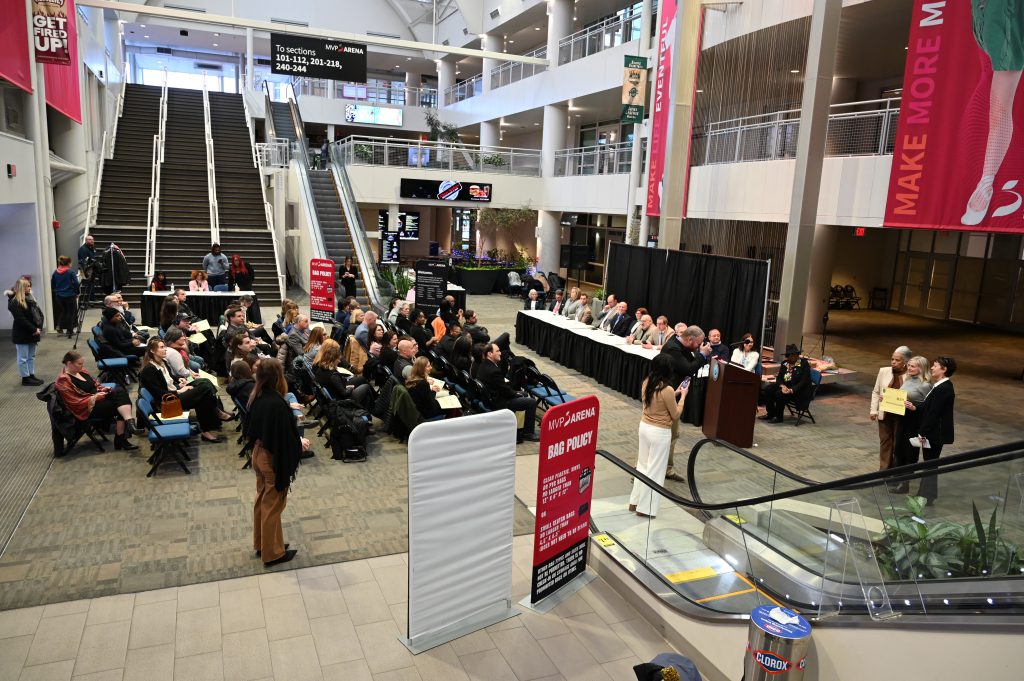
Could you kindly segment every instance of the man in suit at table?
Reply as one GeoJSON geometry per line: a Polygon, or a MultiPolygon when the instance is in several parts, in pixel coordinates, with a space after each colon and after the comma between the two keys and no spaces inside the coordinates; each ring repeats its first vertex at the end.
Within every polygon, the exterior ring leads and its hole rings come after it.
{"type": "Polygon", "coordinates": [[[523,310],[543,310],[545,309],[543,301],[540,298],[537,290],[531,289],[529,292],[528,297],[524,303],[523,310]]]}
{"type": "Polygon", "coordinates": [[[557,315],[562,315],[566,306],[564,299],[564,292],[560,289],[555,292],[553,301],[549,305],[549,310],[557,315]]]}
{"type": "Polygon", "coordinates": [[[600,299],[595,299],[595,306],[592,307],[593,316],[593,320],[592,324],[593,328],[599,328],[602,323],[607,316],[615,313],[618,301],[614,294],[608,294],[605,302],[603,308],[597,308],[596,305],[600,303],[600,299]]]}
{"type": "MultiPolygon", "coordinates": [[[[940,355],[932,364],[931,373],[934,385],[922,404],[918,430],[918,436],[927,447],[922,450],[925,462],[938,459],[945,444],[952,444],[954,440],[953,408],[955,399],[955,391],[950,379],[957,369],[957,364],[954,358],[940,355]]],[[[924,497],[930,506],[938,496],[937,476],[933,474],[922,478],[917,495],[924,497]]]]}
{"type": "Polygon", "coordinates": [[[608,313],[599,325],[600,329],[624,338],[629,335],[635,320],[633,316],[628,314],[628,306],[626,302],[622,301],[617,304],[615,311],[608,313]]]}
{"type": "Polygon", "coordinates": [[[663,315],[657,318],[655,326],[652,327],[650,335],[647,341],[642,344],[645,349],[656,349],[661,350],[665,344],[673,335],[668,326],[668,318],[663,315]]]}
{"type": "Polygon", "coordinates": [[[534,398],[520,394],[510,386],[499,366],[501,359],[501,350],[497,344],[491,343],[487,348],[482,361],[478,366],[476,378],[480,381],[495,406],[500,409],[508,409],[514,412],[521,411],[525,412],[523,428],[517,433],[517,440],[538,441],[539,439],[535,433],[535,426],[537,402],[534,398]]]}
{"type": "Polygon", "coordinates": [[[650,345],[651,334],[655,330],[652,319],[649,314],[643,314],[640,319],[639,325],[635,327],[627,338],[627,344],[650,345]]]}
{"type": "Polygon", "coordinates": [[[590,305],[589,296],[585,293],[581,293],[579,299],[579,303],[574,314],[571,318],[584,324],[589,325],[593,323],[593,314],[590,305]]]}

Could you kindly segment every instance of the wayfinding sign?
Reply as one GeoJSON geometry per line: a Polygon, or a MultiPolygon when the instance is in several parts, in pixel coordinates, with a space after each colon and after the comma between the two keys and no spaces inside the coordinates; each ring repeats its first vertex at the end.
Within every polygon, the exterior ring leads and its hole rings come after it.
{"type": "Polygon", "coordinates": [[[365,84],[367,75],[367,46],[363,44],[334,41],[324,39],[278,33],[271,33],[271,73],[286,75],[296,75],[365,84]]]}

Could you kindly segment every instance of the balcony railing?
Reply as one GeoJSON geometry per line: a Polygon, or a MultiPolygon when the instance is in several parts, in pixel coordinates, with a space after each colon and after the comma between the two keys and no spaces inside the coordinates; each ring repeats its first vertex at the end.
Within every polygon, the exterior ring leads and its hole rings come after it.
{"type": "MultiPolygon", "coordinates": [[[[709,124],[694,134],[691,165],[704,165],[795,158],[799,128],[800,109],[796,109],[726,120],[709,124]]],[[[893,153],[900,103],[899,97],[832,105],[827,129],[826,156],[884,155],[893,153]]]]}
{"type": "Polygon", "coordinates": [[[483,93],[483,83],[482,74],[456,84],[445,90],[444,95],[444,106],[455,104],[483,93]]]}
{"type": "Polygon", "coordinates": [[[536,149],[512,148],[410,140],[398,140],[393,138],[352,136],[336,143],[338,147],[338,158],[347,165],[368,165],[453,171],[472,171],[536,177],[541,175],[541,151],[536,149]]]}
{"type": "MultiPolygon", "coordinates": [[[[631,169],[632,142],[622,142],[620,143],[563,149],[556,152],[554,160],[554,175],[559,176],[576,176],[618,174],[629,173],[631,169]]],[[[642,151],[646,149],[647,141],[645,137],[641,146],[642,151]]]]}
{"type": "MultiPolygon", "coordinates": [[[[526,64],[518,62],[505,62],[490,71],[491,88],[495,89],[530,77],[546,70],[547,66],[532,64],[526,64]]],[[[522,56],[547,59],[547,47],[544,45],[526,53],[522,56]]]]}
{"type": "Polygon", "coordinates": [[[640,12],[623,16],[616,16],[576,32],[559,41],[558,65],[562,65],[632,41],[640,39],[641,23],[640,12]]]}
{"type": "Polygon", "coordinates": [[[339,99],[362,101],[374,104],[409,106],[420,106],[430,108],[437,108],[437,90],[430,88],[376,85],[342,82],[323,79],[296,77],[291,82],[296,94],[329,98],[333,87],[334,98],[339,99]]]}

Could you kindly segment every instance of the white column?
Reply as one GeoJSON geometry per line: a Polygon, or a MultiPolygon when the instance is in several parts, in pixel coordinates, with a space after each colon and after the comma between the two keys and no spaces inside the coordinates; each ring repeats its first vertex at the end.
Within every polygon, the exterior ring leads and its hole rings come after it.
{"type": "MultiPolygon", "coordinates": [[[[568,117],[568,105],[545,105],[543,113],[542,160],[542,177],[549,178],[554,176],[554,162],[555,152],[565,147],[565,139],[568,117]]],[[[559,270],[561,237],[560,212],[542,211],[538,212],[537,251],[539,259],[538,267],[545,273],[559,270]]]]}
{"type": "Polygon", "coordinates": [[[437,64],[438,88],[438,108],[444,107],[447,103],[445,99],[447,90],[453,86],[455,82],[455,64],[449,61],[441,60],[437,64]]]}
{"type": "Polygon", "coordinates": [[[246,52],[245,56],[246,60],[246,89],[250,90],[255,88],[254,60],[253,29],[250,27],[246,27],[246,52]]]}
{"type": "MultiPolygon", "coordinates": [[[[636,208],[637,191],[640,180],[642,141],[645,126],[641,123],[633,125],[633,141],[631,151],[631,160],[629,180],[627,195],[627,238],[630,238],[632,231],[632,223],[636,208]]],[[[643,0],[640,36],[637,56],[648,57],[650,53],[650,44],[652,0],[643,0]]],[[[632,243],[645,244],[647,239],[641,240],[638,228],[637,241],[632,243]]],[[[648,69],[648,76],[652,72],[648,69]]],[[[650,82],[649,76],[646,80],[650,82]]]]}
{"type": "Polygon", "coordinates": [[[482,121],[480,124],[480,145],[483,147],[495,147],[500,146],[500,126],[499,121],[482,121]]]}
{"type": "Polygon", "coordinates": [[[336,126],[333,124],[327,124],[327,138],[332,144],[335,140],[335,134],[336,126]]]}
{"type": "MultiPolygon", "coordinates": [[[[498,60],[491,58],[482,58],[482,93],[488,93],[491,89],[491,79],[490,72],[499,65],[498,60]]],[[[501,42],[499,36],[492,34],[481,34],[481,49],[487,51],[497,52],[501,51],[501,42]]]]}
{"type": "Polygon", "coordinates": [[[420,102],[419,98],[420,90],[422,86],[422,77],[420,73],[407,71],[405,75],[405,86],[406,90],[405,99],[406,106],[419,106],[420,102]]]}
{"type": "Polygon", "coordinates": [[[547,37],[547,53],[551,68],[557,67],[559,54],[558,44],[561,39],[570,35],[573,31],[573,13],[574,5],[573,0],[549,0],[548,32],[547,37]]]}
{"type": "MultiPolygon", "coordinates": [[[[399,204],[389,204],[388,209],[388,219],[387,230],[390,232],[397,232],[399,228],[399,204]]],[[[383,239],[382,235],[381,239],[383,239]]]]}

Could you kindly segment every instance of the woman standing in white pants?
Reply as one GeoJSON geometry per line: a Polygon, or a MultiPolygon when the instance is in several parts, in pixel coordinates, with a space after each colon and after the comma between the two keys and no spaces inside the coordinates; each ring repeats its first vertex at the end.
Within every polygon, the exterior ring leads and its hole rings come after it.
{"type": "MultiPolygon", "coordinates": [[[[672,360],[663,353],[653,359],[648,377],[644,381],[641,388],[643,409],[639,430],[639,450],[636,470],[660,485],[664,484],[674,428],[682,413],[688,388],[688,381],[677,388],[670,382],[674,371],[672,360]]],[[[635,479],[630,497],[629,510],[643,517],[656,517],[661,495],[654,494],[649,487],[639,480],[635,479]]]]}

